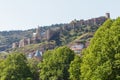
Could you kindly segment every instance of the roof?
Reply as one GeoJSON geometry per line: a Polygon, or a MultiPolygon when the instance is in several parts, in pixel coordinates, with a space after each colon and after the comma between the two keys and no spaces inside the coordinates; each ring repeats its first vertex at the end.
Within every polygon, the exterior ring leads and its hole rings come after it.
{"type": "Polygon", "coordinates": [[[37,57],[41,57],[42,56],[42,52],[38,50],[36,51],[34,56],[37,57]]]}
{"type": "Polygon", "coordinates": [[[82,50],[84,47],[84,45],[82,44],[78,45],[75,45],[71,46],[71,49],[74,50],[82,50]]]}

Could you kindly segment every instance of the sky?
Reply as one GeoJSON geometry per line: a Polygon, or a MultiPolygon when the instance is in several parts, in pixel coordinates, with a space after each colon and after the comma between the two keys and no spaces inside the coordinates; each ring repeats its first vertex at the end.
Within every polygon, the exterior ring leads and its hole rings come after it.
{"type": "Polygon", "coordinates": [[[105,13],[110,13],[112,19],[117,18],[119,15],[120,17],[120,9],[119,11],[120,5],[120,0],[0,0],[0,31],[8,30],[6,31],[13,30],[25,30],[33,28],[37,28],[38,24],[40,26],[47,26],[53,24],[65,23],[69,23],[71,21],[75,19],[79,20],[82,19],[88,19],[97,17],[101,16],[105,16],[105,13]]]}

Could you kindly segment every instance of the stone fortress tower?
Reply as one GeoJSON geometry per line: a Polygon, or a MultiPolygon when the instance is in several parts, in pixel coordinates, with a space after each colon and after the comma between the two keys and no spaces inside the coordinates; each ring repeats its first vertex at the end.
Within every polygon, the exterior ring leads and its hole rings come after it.
{"type": "Polygon", "coordinates": [[[106,18],[109,19],[110,17],[110,13],[106,13],[106,18]]]}
{"type": "Polygon", "coordinates": [[[37,28],[35,33],[33,33],[33,40],[35,40],[39,39],[40,41],[41,37],[40,28],[38,25],[38,28],[37,28]]]}

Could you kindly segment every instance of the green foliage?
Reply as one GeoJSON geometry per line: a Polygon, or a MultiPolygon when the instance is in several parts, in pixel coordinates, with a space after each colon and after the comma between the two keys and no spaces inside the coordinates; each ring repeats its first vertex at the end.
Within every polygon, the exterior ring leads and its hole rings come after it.
{"type": "Polygon", "coordinates": [[[68,73],[69,66],[71,62],[74,58],[74,52],[69,49],[70,48],[64,47],[60,47],[52,51],[48,51],[44,54],[43,58],[43,62],[39,65],[40,67],[40,78],[43,80],[68,80],[69,76],[69,71],[68,73]]]}
{"type": "Polygon", "coordinates": [[[80,74],[80,68],[81,60],[80,56],[77,56],[77,54],[72,62],[71,62],[69,71],[70,75],[70,80],[80,80],[80,76],[81,72],[80,74]]]}
{"type": "Polygon", "coordinates": [[[68,30],[67,29],[63,31],[62,33],[60,33],[60,35],[58,35],[58,36],[61,42],[60,43],[61,45],[65,45],[68,44],[76,39],[78,39],[79,37],[82,37],[83,35],[86,35],[85,37],[82,38],[84,39],[85,42],[87,39],[92,37],[94,32],[98,29],[98,25],[84,26],[83,25],[82,26],[75,26],[75,30],[73,29],[68,30]],[[89,36],[89,33],[91,36],[89,36]],[[86,35],[86,34],[88,34],[86,35]],[[92,35],[91,34],[92,34],[92,35]],[[87,36],[88,35],[88,36],[87,36]]]}
{"type": "Polygon", "coordinates": [[[9,55],[8,56],[3,62],[0,62],[0,80],[30,80],[31,79],[32,80],[32,76],[31,78],[32,75],[28,66],[27,65],[27,60],[25,56],[23,54],[19,53],[12,53],[9,55]]]}
{"type": "Polygon", "coordinates": [[[117,19],[113,22],[112,20],[108,20],[99,28],[95,34],[93,39],[91,40],[90,45],[83,53],[84,54],[82,59],[81,70],[81,79],[84,80],[120,80],[120,18],[117,19]]]}
{"type": "Polygon", "coordinates": [[[30,68],[30,70],[33,75],[32,77],[34,78],[31,80],[38,80],[39,78],[39,72],[38,63],[40,62],[34,59],[28,59],[28,65],[30,68]]]}

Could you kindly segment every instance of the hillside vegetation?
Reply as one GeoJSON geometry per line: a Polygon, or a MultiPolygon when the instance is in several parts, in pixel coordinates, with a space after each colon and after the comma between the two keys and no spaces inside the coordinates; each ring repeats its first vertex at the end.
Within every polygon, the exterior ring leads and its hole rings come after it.
{"type": "MultiPolygon", "coordinates": [[[[55,34],[51,39],[51,40],[55,40],[57,45],[58,46],[62,45],[66,45],[72,41],[76,39],[82,35],[91,32],[89,33],[94,33],[97,29],[99,26],[97,25],[92,25],[90,26],[79,26],[79,28],[74,29],[76,30],[72,29],[68,30],[67,29],[63,31],[55,33],[55,34]]],[[[33,33],[35,32],[35,29],[30,29],[32,30],[18,31],[6,31],[0,32],[0,51],[4,50],[8,48],[11,48],[12,47],[12,43],[14,42],[18,42],[22,39],[27,38],[31,38],[33,33]]],[[[60,25],[55,26],[57,27],[61,27],[61,23],[60,25]]],[[[53,26],[49,26],[49,28],[53,28],[53,26]]],[[[43,29],[43,30],[47,30],[47,28],[44,29],[44,26],[43,29]]],[[[82,39],[85,40],[87,39],[82,39]]]]}
{"type": "MultiPolygon", "coordinates": [[[[51,50],[47,50],[42,56],[42,60],[38,61],[38,59],[37,58],[31,59],[29,58],[27,59],[26,55],[16,52],[9,54],[8,54],[6,58],[0,58],[0,80],[120,80],[120,18],[118,18],[115,20],[108,19],[95,33],[92,39],[90,39],[90,44],[87,48],[83,50],[80,56],[76,54],[69,48],[65,46],[62,46],[51,50]]],[[[76,39],[83,39],[88,38],[87,33],[76,39]]],[[[36,46],[44,45],[41,43],[40,44],[36,44],[36,46]]],[[[32,47],[34,45],[29,46],[28,44],[28,47],[32,47]]],[[[44,44],[48,44],[49,42],[44,43],[44,44]]]]}
{"type": "MultiPolygon", "coordinates": [[[[59,24],[52,25],[48,26],[41,26],[40,29],[40,33],[41,35],[46,34],[47,31],[50,30],[51,30],[51,34],[49,35],[52,35],[49,40],[54,40],[56,42],[56,46],[68,45],[68,44],[76,39],[78,39],[82,42],[86,42],[86,40],[91,40],[89,39],[93,36],[94,32],[99,28],[97,27],[101,26],[109,17],[110,19],[109,14],[110,13],[106,13],[106,16],[101,16],[99,17],[86,20],[74,20],[69,23],[59,24]],[[84,36],[86,37],[80,39],[80,35],[81,37],[84,36]],[[89,36],[90,35],[92,36],[89,36]]],[[[0,32],[0,51],[3,51],[7,49],[12,47],[12,43],[14,42],[18,42],[22,39],[28,38],[32,38],[33,36],[33,32],[34,34],[36,30],[34,29],[29,29],[31,30],[20,31],[22,30],[16,31],[4,31],[0,32]]],[[[44,39],[40,41],[42,42],[46,41],[44,40],[44,39]]],[[[46,36],[47,35],[43,36],[46,37],[46,36]]]]}
{"type": "Polygon", "coordinates": [[[120,80],[120,18],[118,18],[114,21],[112,20],[108,20],[98,29],[90,43],[90,46],[84,51],[82,59],[81,68],[80,67],[81,71],[81,79],[84,80],[120,80]]]}

